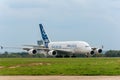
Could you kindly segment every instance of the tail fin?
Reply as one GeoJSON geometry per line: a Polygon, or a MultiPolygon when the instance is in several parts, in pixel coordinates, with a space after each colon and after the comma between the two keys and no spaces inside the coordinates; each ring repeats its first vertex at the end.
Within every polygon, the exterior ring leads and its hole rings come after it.
{"type": "Polygon", "coordinates": [[[43,24],[39,24],[40,29],[42,37],[42,38],[44,42],[45,47],[48,48],[48,43],[50,42],[46,33],[42,25],[43,24]]]}

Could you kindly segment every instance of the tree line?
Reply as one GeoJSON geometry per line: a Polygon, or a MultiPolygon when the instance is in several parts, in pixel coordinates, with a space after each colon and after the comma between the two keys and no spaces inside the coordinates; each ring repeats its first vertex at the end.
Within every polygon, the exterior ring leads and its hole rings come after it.
{"type": "MultiPolygon", "coordinates": [[[[12,53],[5,52],[1,54],[0,53],[0,58],[41,58],[46,57],[42,54],[30,55],[26,52],[22,52],[12,53]]],[[[96,54],[90,57],[120,57],[120,50],[109,50],[104,53],[100,54],[96,54]]],[[[76,55],[76,57],[85,57],[87,56],[83,54],[80,54],[76,55]]]]}

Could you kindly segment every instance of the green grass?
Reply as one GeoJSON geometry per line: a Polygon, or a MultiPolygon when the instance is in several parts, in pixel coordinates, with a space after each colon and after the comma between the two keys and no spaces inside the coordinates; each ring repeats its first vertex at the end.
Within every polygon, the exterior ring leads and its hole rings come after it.
{"type": "Polygon", "coordinates": [[[120,75],[120,58],[0,58],[0,75],[120,75]]]}

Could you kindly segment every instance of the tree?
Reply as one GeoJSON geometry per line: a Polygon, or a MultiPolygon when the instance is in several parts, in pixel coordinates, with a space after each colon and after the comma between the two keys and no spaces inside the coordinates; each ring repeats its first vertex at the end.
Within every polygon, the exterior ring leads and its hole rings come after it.
{"type": "Polygon", "coordinates": [[[110,50],[106,52],[105,55],[107,57],[120,57],[120,51],[118,50],[110,50]]]}

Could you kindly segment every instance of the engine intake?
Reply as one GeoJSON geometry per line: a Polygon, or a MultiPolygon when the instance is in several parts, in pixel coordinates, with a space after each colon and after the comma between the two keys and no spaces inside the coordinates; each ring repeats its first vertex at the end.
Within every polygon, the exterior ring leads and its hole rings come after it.
{"type": "Polygon", "coordinates": [[[90,54],[93,55],[96,53],[93,51],[91,51],[90,54]]]}
{"type": "Polygon", "coordinates": [[[102,53],[102,49],[98,48],[93,48],[93,50],[89,53],[92,55],[100,53],[102,53]]]}
{"type": "Polygon", "coordinates": [[[37,50],[33,49],[29,50],[28,53],[32,55],[37,53],[37,50]]]}
{"type": "Polygon", "coordinates": [[[99,49],[99,47],[96,51],[96,53],[102,53],[102,49],[99,49]]]}
{"type": "Polygon", "coordinates": [[[102,53],[102,49],[99,49],[98,52],[101,53],[102,53]]]}
{"type": "Polygon", "coordinates": [[[51,56],[56,56],[57,55],[57,51],[52,50],[47,53],[51,56]]]}

